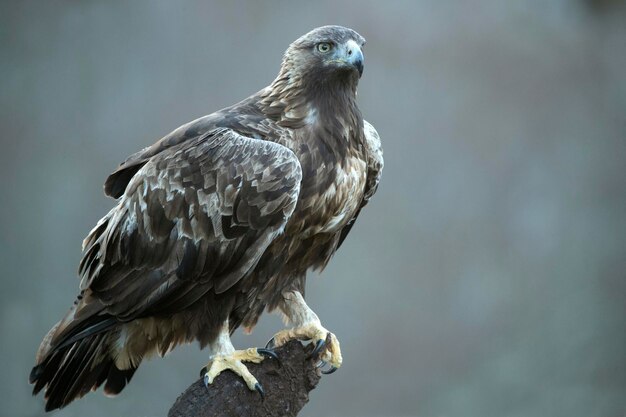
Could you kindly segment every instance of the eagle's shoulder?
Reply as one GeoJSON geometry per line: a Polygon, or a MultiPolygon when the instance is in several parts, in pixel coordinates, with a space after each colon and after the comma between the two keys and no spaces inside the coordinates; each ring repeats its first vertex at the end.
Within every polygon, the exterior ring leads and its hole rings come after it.
{"type": "Polygon", "coordinates": [[[108,177],[105,182],[104,187],[105,194],[115,198],[119,198],[123,194],[126,187],[134,175],[153,157],[173,147],[191,139],[197,138],[215,127],[217,117],[216,113],[210,115],[204,116],[187,123],[179,127],[162,138],[152,145],[144,148],[125,159],[108,177]]]}
{"type": "Polygon", "coordinates": [[[268,119],[259,109],[259,103],[266,92],[266,88],[233,105],[184,124],[163,137],[155,143],[131,155],[112,172],[105,181],[104,188],[105,194],[118,199],[123,193],[133,176],[152,158],[183,143],[194,140],[217,128],[228,128],[242,135],[258,139],[271,136],[273,132],[268,119]]]}

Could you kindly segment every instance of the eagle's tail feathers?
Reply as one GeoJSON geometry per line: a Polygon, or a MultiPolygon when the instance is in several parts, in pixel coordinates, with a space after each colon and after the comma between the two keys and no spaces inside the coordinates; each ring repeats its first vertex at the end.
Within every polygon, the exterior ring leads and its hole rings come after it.
{"type": "Polygon", "coordinates": [[[124,369],[124,370],[119,369],[115,366],[112,366],[109,371],[107,377],[107,381],[104,388],[104,394],[110,396],[114,396],[120,393],[129,382],[134,374],[137,368],[124,369]]]}
{"type": "Polygon", "coordinates": [[[113,346],[116,335],[116,331],[112,329],[108,331],[96,333],[77,340],[70,344],[64,344],[58,347],[39,364],[35,366],[31,372],[29,380],[34,384],[33,395],[45,388],[46,411],[62,408],[74,400],[83,396],[89,392],[96,389],[105,382],[105,394],[114,395],[122,391],[135,372],[136,368],[121,370],[116,367],[114,357],[113,346]]]}

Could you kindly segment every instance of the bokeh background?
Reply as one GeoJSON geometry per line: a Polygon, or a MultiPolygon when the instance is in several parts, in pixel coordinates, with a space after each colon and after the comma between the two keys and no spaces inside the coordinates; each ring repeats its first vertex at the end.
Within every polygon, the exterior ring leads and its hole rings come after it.
{"type": "MultiPolygon", "coordinates": [[[[3,2],[0,11],[0,142],[0,262],[2,267],[0,301],[0,416],[43,416],[42,397],[31,398],[27,379],[40,338],[66,312],[77,291],[76,271],[82,238],[113,203],[102,194],[103,179],[127,156],[185,122],[233,103],[268,85],[277,72],[282,53],[291,41],[316,26],[338,24],[353,27],[368,39],[365,70],[358,96],[365,117],[376,126],[384,142],[386,165],[381,187],[341,250],[321,276],[310,275],[307,298],[326,326],[340,337],[346,364],[316,388],[302,416],[539,417],[623,417],[626,410],[626,11],[624,1],[542,0],[510,1],[486,0],[459,1],[351,2],[319,0],[305,3],[251,0],[247,2],[97,1],[3,2]]],[[[193,345],[180,348],[165,359],[145,362],[123,394],[114,400],[94,392],[54,416],[164,416],[178,394],[196,378],[208,355],[193,345]]],[[[251,336],[236,334],[235,343],[239,348],[263,344],[281,326],[279,318],[267,315],[251,336]]]]}

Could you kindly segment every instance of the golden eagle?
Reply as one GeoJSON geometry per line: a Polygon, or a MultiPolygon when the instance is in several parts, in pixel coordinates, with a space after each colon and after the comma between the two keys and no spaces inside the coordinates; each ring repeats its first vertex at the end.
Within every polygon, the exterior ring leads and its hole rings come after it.
{"type": "Polygon", "coordinates": [[[334,370],[343,362],[338,342],[303,300],[307,270],[323,268],[345,239],[359,213],[377,189],[383,165],[381,145],[376,129],[363,119],[356,102],[357,85],[363,70],[363,37],[351,29],[338,26],[319,27],[296,40],[286,50],[278,76],[268,87],[232,106],[186,124],[126,160],[105,180],[104,193],[117,199],[117,205],[101,219],[84,240],[80,268],[80,293],[67,315],[48,332],[40,346],[30,378],[35,394],[45,388],[46,410],[58,409],[104,384],[105,394],[117,394],[126,386],[143,359],[155,354],[164,355],[177,345],[196,340],[210,349],[211,359],[204,370],[207,385],[222,371],[228,368],[241,376],[251,390],[264,391],[243,363],[258,362],[274,353],[269,349],[235,350],[229,336],[241,325],[250,331],[264,310],[279,309],[293,326],[274,335],[273,346],[278,346],[293,338],[312,340],[321,356],[334,370]]]}

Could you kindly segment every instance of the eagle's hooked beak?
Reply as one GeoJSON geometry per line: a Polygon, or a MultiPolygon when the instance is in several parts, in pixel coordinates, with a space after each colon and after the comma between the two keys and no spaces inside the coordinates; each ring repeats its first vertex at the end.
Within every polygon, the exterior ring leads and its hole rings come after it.
{"type": "Polygon", "coordinates": [[[350,40],[346,43],[345,52],[345,61],[349,64],[355,67],[358,71],[360,77],[362,76],[364,65],[363,66],[364,57],[360,47],[354,40],[350,40]]]}

